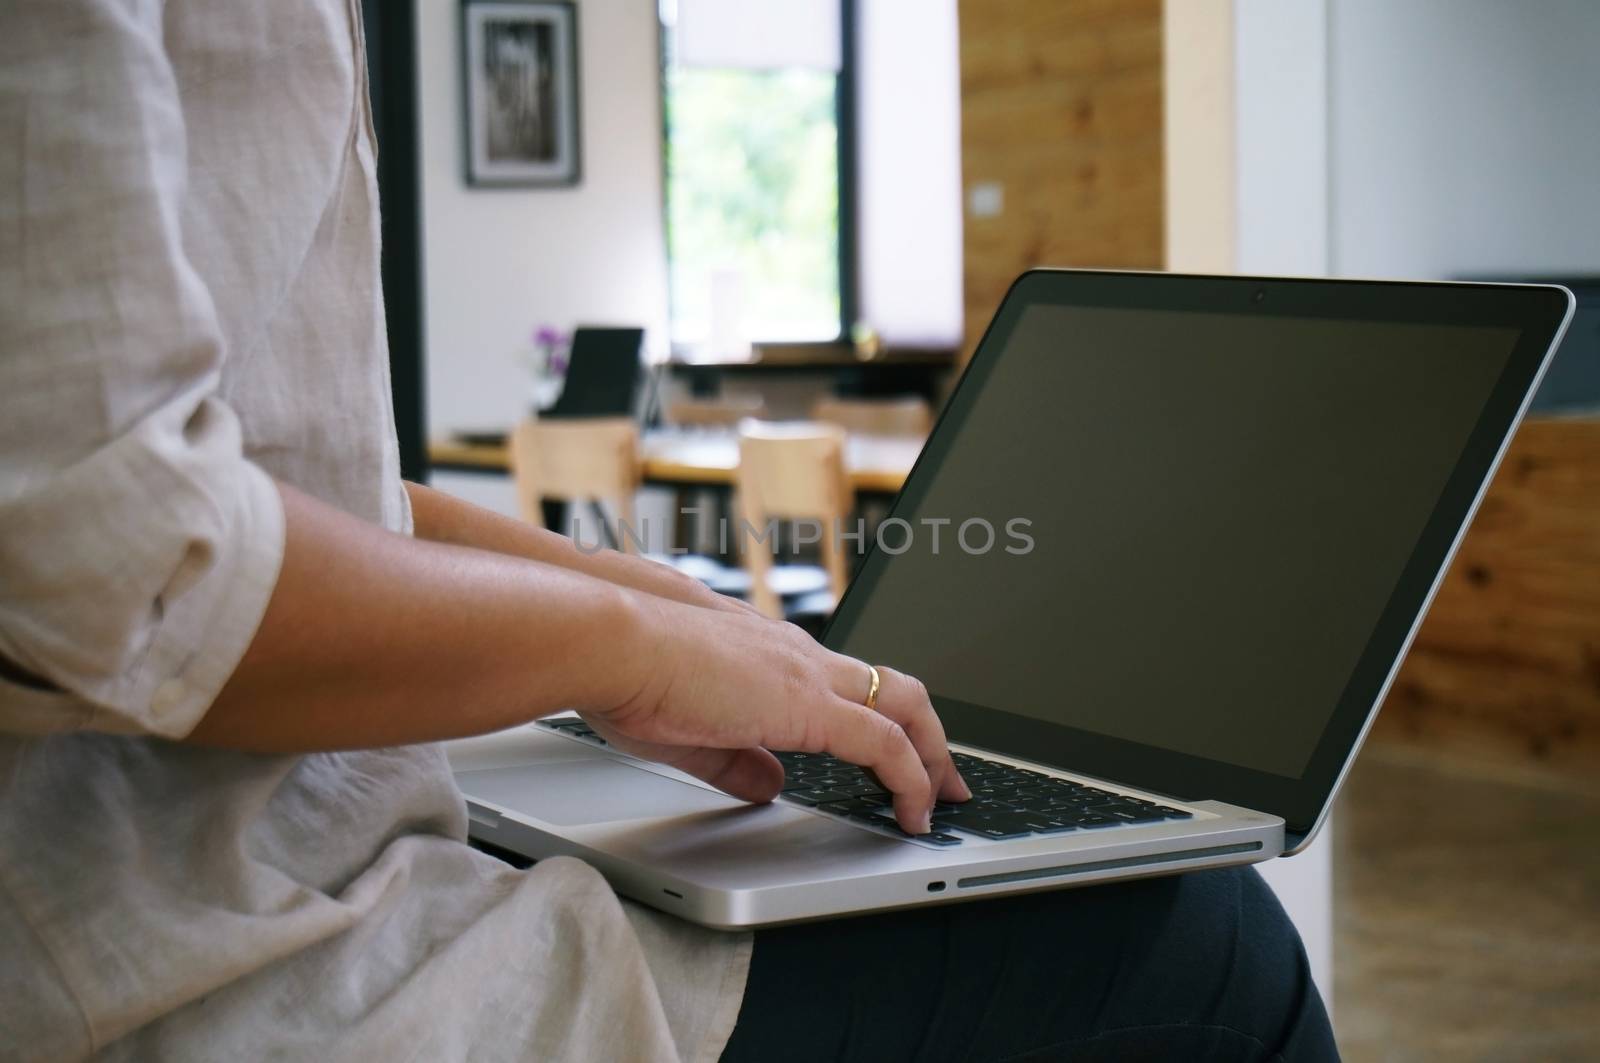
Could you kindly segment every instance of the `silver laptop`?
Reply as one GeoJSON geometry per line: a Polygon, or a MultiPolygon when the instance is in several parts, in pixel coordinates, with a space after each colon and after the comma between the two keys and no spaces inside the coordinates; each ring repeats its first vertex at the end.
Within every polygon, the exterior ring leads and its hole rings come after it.
{"type": "Polygon", "coordinates": [[[937,808],[934,835],[902,835],[873,777],[830,757],[777,751],[788,772],[783,797],[767,806],[746,805],[678,772],[616,754],[571,714],[449,747],[475,839],[530,858],[575,855],[601,870],[622,894],[709,927],[751,927],[1257,861],[1298,852],[1314,837],[1573,308],[1561,287],[1330,281],[1035,270],[1009,291],[823,639],[832,649],[914,674],[927,684],[975,800],[937,808]]]}

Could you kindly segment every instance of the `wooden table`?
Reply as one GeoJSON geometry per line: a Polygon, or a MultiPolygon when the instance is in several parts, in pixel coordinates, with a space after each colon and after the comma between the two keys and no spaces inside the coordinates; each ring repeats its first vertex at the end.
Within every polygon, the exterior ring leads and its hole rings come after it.
{"type": "MultiPolygon", "coordinates": [[[[738,464],[738,438],[733,432],[662,429],[646,432],[641,442],[644,480],[657,484],[731,487],[738,464]]],[[[900,490],[925,441],[919,438],[851,434],[846,443],[846,465],[853,489],[864,494],[894,494],[900,490]]],[[[510,466],[509,449],[505,444],[470,444],[444,438],[429,445],[429,462],[438,469],[507,474],[510,466]]]]}

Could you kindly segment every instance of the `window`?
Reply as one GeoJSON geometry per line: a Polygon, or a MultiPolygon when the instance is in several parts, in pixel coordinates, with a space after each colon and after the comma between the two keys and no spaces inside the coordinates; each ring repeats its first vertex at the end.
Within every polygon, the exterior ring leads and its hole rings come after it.
{"type": "Polygon", "coordinates": [[[666,212],[672,343],[717,357],[740,353],[751,342],[832,341],[842,335],[841,256],[840,22],[838,0],[679,0],[663,5],[666,212]]]}
{"type": "Polygon", "coordinates": [[[962,341],[960,117],[956,0],[659,0],[662,25],[666,224],[672,345],[699,360],[741,356],[752,342],[837,341],[859,317],[890,345],[949,350],[962,341]]]}
{"type": "Polygon", "coordinates": [[[667,74],[667,222],[673,339],[688,343],[747,340],[831,340],[840,333],[839,244],[839,191],[835,75],[809,70],[761,71],[676,68],[667,74]],[[713,319],[732,314],[743,320],[728,321],[713,319]]]}

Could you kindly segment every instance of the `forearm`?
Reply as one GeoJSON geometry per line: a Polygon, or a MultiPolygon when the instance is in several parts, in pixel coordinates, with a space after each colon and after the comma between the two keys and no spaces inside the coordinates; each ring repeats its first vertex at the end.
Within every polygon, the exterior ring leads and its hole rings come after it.
{"type": "Polygon", "coordinates": [[[466,546],[544,562],[623,586],[688,604],[732,610],[748,609],[742,603],[714,592],[669,566],[609,550],[582,551],[568,537],[510,518],[421,485],[408,482],[416,536],[436,542],[466,546]]]}
{"type": "Polygon", "coordinates": [[[405,538],[351,517],[286,487],[282,488],[287,528],[282,570],[261,626],[241,663],[189,741],[259,751],[302,751],[404,744],[484,733],[567,707],[610,708],[634,696],[649,626],[647,597],[566,568],[484,550],[405,538]]]}
{"type": "Polygon", "coordinates": [[[420,484],[408,482],[404,485],[412,502],[413,534],[418,538],[440,543],[468,546],[549,563],[581,572],[600,552],[585,554],[566,536],[496,513],[420,484]]]}

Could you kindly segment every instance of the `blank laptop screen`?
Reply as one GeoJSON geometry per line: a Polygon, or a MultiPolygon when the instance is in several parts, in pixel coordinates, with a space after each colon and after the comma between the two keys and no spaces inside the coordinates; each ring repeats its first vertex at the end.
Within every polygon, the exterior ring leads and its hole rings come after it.
{"type": "Polygon", "coordinates": [[[916,674],[940,702],[993,710],[1279,776],[1298,777],[1305,768],[1518,341],[1518,329],[1037,304],[1024,307],[989,366],[977,397],[947,418],[948,445],[922,463],[865,569],[864,600],[842,613],[827,642],[840,651],[916,674]]]}

